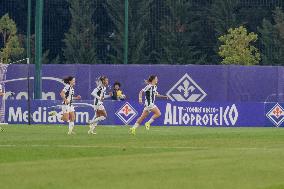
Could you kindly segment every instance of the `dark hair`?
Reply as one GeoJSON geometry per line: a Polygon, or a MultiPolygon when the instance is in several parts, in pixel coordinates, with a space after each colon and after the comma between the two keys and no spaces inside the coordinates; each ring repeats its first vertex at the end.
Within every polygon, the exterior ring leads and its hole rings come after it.
{"type": "Polygon", "coordinates": [[[148,79],[147,80],[148,83],[150,83],[158,76],[154,75],[150,75],[148,79]]]}
{"type": "Polygon", "coordinates": [[[72,76],[67,76],[69,77],[65,77],[63,80],[63,81],[65,84],[69,84],[70,82],[71,81],[75,78],[72,76]]]}
{"type": "Polygon", "coordinates": [[[117,86],[121,87],[121,84],[117,81],[112,85],[114,86],[119,85],[117,86]]]}

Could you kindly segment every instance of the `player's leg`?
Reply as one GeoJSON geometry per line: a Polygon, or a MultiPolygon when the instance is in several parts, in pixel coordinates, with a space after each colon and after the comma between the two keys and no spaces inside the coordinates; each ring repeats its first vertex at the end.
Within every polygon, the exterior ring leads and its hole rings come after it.
{"type": "Polygon", "coordinates": [[[68,123],[69,130],[67,134],[71,134],[73,129],[72,123],[70,123],[70,109],[68,105],[64,105],[63,107],[62,105],[62,113],[63,113],[61,118],[63,121],[68,123]]]}
{"type": "Polygon", "coordinates": [[[97,124],[101,121],[105,120],[107,116],[106,110],[103,108],[99,109],[97,111],[97,116],[95,120],[94,119],[94,123],[98,123],[97,124]]]}
{"type": "Polygon", "coordinates": [[[158,107],[156,106],[154,106],[152,110],[151,108],[151,112],[153,112],[154,113],[152,117],[151,116],[150,120],[145,123],[145,126],[147,130],[149,130],[151,125],[155,120],[156,119],[161,116],[161,113],[158,107]]]}
{"type": "Polygon", "coordinates": [[[97,110],[96,113],[96,118],[92,121],[91,125],[90,130],[88,133],[92,134],[96,134],[95,130],[97,125],[98,125],[99,122],[105,120],[107,116],[107,113],[103,105],[100,105],[97,110]]]}
{"type": "Polygon", "coordinates": [[[96,134],[95,129],[95,128],[97,125],[97,123],[95,123],[95,120],[98,116],[97,108],[95,106],[94,110],[95,114],[94,112],[94,116],[92,120],[90,121],[89,122],[89,128],[90,128],[88,132],[88,134],[96,134]]]}
{"type": "Polygon", "coordinates": [[[106,111],[103,105],[99,105],[96,109],[96,115],[94,117],[90,122],[91,123],[97,123],[106,119],[107,115],[106,111]]]}
{"type": "Polygon", "coordinates": [[[88,132],[88,134],[96,134],[96,125],[97,127],[99,120],[98,122],[98,118],[102,116],[101,111],[97,109],[94,117],[90,123],[90,128],[88,132]]]}
{"type": "Polygon", "coordinates": [[[62,118],[61,119],[65,122],[69,123],[68,124],[69,129],[68,134],[72,134],[71,133],[73,129],[72,123],[70,123],[70,113],[68,112],[67,114],[66,112],[62,114],[62,118]]]}
{"type": "Polygon", "coordinates": [[[62,117],[61,119],[66,122],[70,121],[69,120],[69,113],[64,113],[63,112],[62,117]]]}
{"type": "Polygon", "coordinates": [[[73,106],[70,107],[69,118],[69,129],[68,134],[75,134],[73,130],[74,130],[75,115],[75,111],[73,106]]]}
{"type": "Polygon", "coordinates": [[[149,111],[145,110],[144,110],[140,117],[137,119],[136,123],[139,125],[142,123],[145,118],[149,115],[149,111]]]}
{"type": "Polygon", "coordinates": [[[92,121],[95,123],[99,123],[101,121],[105,120],[107,116],[107,113],[102,103],[97,109],[97,115],[95,119],[92,121]]]}
{"type": "Polygon", "coordinates": [[[69,120],[69,110],[68,106],[64,105],[63,107],[62,105],[62,115],[61,120],[65,122],[68,122],[69,120]]]}
{"type": "Polygon", "coordinates": [[[144,109],[142,114],[141,115],[137,120],[135,124],[130,128],[130,133],[134,135],[135,135],[136,131],[136,130],[147,116],[149,115],[149,111],[145,109],[144,109]]]}

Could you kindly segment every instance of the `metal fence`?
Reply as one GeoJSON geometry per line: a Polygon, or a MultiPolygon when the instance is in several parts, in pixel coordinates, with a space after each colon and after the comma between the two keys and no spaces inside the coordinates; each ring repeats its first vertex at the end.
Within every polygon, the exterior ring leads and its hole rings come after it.
{"type": "MultiPolygon", "coordinates": [[[[126,63],[133,64],[221,64],[217,52],[219,43],[217,39],[220,35],[225,33],[228,28],[240,25],[245,25],[251,31],[259,34],[259,39],[256,45],[265,56],[271,59],[283,56],[283,51],[274,46],[263,46],[258,28],[262,27],[263,19],[267,19],[273,24],[273,10],[277,7],[284,7],[284,1],[280,0],[160,0],[86,0],[82,1],[68,0],[44,0],[42,39],[43,51],[42,63],[86,63],[69,60],[64,49],[68,48],[66,41],[66,35],[73,23],[74,34],[71,48],[70,53],[79,61],[84,58],[91,63],[114,64],[126,63]],[[88,26],[88,23],[93,23],[94,34],[88,26]],[[95,60],[91,59],[93,51],[95,52],[95,60]],[[90,22],[88,14],[93,11],[90,22]]],[[[28,0],[0,0],[0,18],[7,13],[16,22],[19,36],[25,51],[22,57],[26,57],[26,43],[28,20],[28,0]]],[[[32,57],[35,57],[35,13],[37,0],[31,0],[32,7],[31,22],[31,49],[32,57]]],[[[0,36],[0,48],[3,48],[3,40],[0,36]]]]}

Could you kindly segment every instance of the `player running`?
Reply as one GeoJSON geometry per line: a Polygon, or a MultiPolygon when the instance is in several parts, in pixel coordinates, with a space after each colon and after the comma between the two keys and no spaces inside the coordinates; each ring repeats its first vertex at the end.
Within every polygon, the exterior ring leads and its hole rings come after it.
{"type": "Polygon", "coordinates": [[[96,134],[96,127],[100,121],[102,121],[106,119],[107,115],[107,113],[103,104],[104,99],[109,97],[112,95],[106,95],[106,87],[107,87],[109,83],[109,79],[105,76],[101,76],[98,80],[97,82],[97,86],[93,91],[91,94],[94,98],[94,108],[95,114],[93,119],[89,122],[90,124],[90,128],[88,132],[88,134],[96,134]]]}
{"type": "Polygon", "coordinates": [[[72,106],[73,100],[80,100],[81,98],[81,96],[79,95],[75,97],[74,96],[75,77],[70,76],[68,77],[63,79],[64,83],[66,84],[64,88],[61,92],[60,95],[63,100],[62,104],[62,111],[63,113],[62,120],[66,122],[69,122],[69,126],[68,135],[75,134],[73,130],[74,128],[75,114],[75,110],[73,104],[72,106]]]}
{"type": "Polygon", "coordinates": [[[168,99],[168,97],[163,95],[158,94],[157,90],[157,86],[158,80],[157,76],[153,75],[151,75],[146,82],[147,84],[147,86],[139,92],[139,103],[143,105],[142,98],[143,93],[145,93],[145,99],[144,106],[145,106],[142,114],[137,120],[133,127],[130,128],[130,133],[134,135],[136,134],[136,128],[138,128],[145,118],[152,112],[154,113],[154,114],[149,121],[148,120],[145,124],[146,129],[149,130],[152,123],[159,117],[160,117],[161,113],[159,109],[155,104],[155,98],[157,97],[164,98],[168,99]]]}

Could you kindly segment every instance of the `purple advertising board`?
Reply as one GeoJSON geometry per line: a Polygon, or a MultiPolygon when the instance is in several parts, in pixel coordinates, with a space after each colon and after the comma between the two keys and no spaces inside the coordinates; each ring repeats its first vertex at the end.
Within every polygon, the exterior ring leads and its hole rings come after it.
{"type": "MultiPolygon", "coordinates": [[[[150,75],[157,75],[159,79],[158,88],[159,93],[167,95],[170,99],[167,101],[158,101],[157,104],[160,108],[162,112],[162,116],[155,122],[155,125],[176,126],[174,125],[195,126],[282,126],[284,119],[284,112],[283,108],[284,96],[283,89],[284,91],[284,67],[248,66],[209,66],[187,65],[91,65],[73,64],[71,65],[43,65],[42,74],[42,88],[43,90],[42,101],[33,100],[31,103],[32,123],[49,123],[59,124],[61,119],[48,116],[48,112],[52,109],[60,108],[60,92],[64,86],[61,78],[71,75],[76,77],[75,93],[82,95],[82,101],[77,103],[77,120],[78,124],[85,124],[94,114],[92,106],[92,100],[91,93],[96,86],[96,81],[99,76],[105,75],[109,77],[110,85],[108,92],[112,90],[112,84],[118,80],[122,85],[122,89],[127,98],[121,102],[109,100],[105,102],[109,117],[103,124],[110,125],[133,124],[139,114],[144,108],[137,103],[138,93],[145,85],[144,81],[150,75]]],[[[34,69],[33,65],[11,65],[8,67],[7,78],[4,82],[6,94],[6,121],[9,123],[27,123],[27,74],[29,68],[31,75],[31,91],[33,91],[33,81],[34,69]]]]}
{"type": "MultiPolygon", "coordinates": [[[[185,102],[250,102],[283,101],[284,97],[283,91],[284,87],[284,67],[246,66],[217,66],[179,65],[83,65],[81,64],[67,65],[43,65],[42,76],[43,99],[60,100],[59,94],[64,85],[61,79],[65,76],[71,75],[76,77],[77,81],[75,92],[81,95],[83,100],[91,100],[92,98],[90,94],[96,86],[96,80],[99,76],[104,75],[108,76],[110,80],[110,87],[116,80],[122,84],[122,88],[128,100],[136,100],[139,92],[145,85],[144,80],[151,74],[157,75],[159,79],[158,88],[159,93],[168,95],[172,101],[185,102]]],[[[12,65],[8,67],[7,80],[5,83],[6,88],[7,98],[25,99],[27,95],[27,65],[12,65]],[[9,95],[11,92],[15,92],[15,96],[9,95]]],[[[31,75],[33,76],[33,67],[30,66],[31,75]]]]}
{"type": "MultiPolygon", "coordinates": [[[[271,126],[282,127],[284,119],[284,104],[272,103],[260,103],[256,102],[250,103],[209,103],[199,102],[201,103],[173,102],[164,100],[162,101],[158,101],[157,104],[161,111],[161,116],[152,124],[158,126],[186,126],[231,127],[269,127],[271,126]]],[[[108,100],[104,104],[108,114],[108,118],[100,124],[105,125],[133,125],[143,110],[143,106],[136,101],[112,101],[108,100]]],[[[64,124],[61,120],[61,101],[45,100],[33,100],[31,104],[31,124],[64,124]],[[52,111],[56,111],[58,113],[55,117],[48,114],[52,111]]],[[[24,124],[28,123],[28,116],[27,101],[23,100],[7,100],[6,109],[6,122],[13,124],[24,124]]],[[[94,113],[92,101],[88,100],[74,102],[76,113],[76,124],[83,125],[87,125],[88,121],[93,118],[94,113]]]]}

